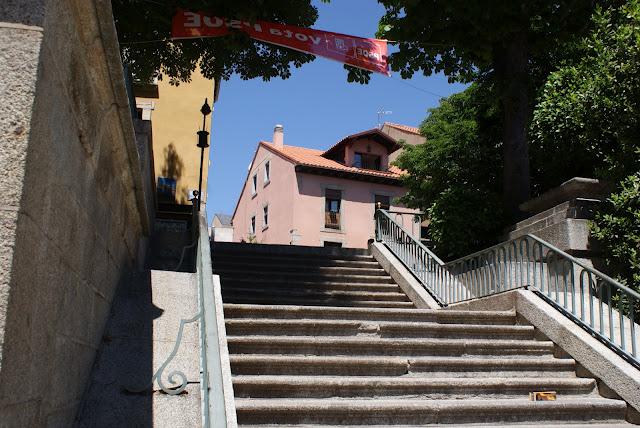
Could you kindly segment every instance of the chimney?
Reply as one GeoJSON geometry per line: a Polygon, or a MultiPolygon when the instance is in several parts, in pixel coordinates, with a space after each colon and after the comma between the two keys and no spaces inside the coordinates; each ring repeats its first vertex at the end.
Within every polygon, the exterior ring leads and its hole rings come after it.
{"type": "Polygon", "coordinates": [[[277,124],[274,129],[273,139],[272,142],[274,146],[278,148],[283,148],[284,130],[283,125],[277,124]]]}

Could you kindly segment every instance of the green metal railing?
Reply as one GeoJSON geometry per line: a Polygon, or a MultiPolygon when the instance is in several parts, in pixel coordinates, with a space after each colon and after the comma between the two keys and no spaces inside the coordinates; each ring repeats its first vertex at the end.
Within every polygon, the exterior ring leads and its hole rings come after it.
{"type": "Polygon", "coordinates": [[[560,312],[640,369],[640,361],[637,350],[640,328],[636,325],[640,314],[640,294],[532,234],[522,236],[450,262],[445,263],[392,219],[385,210],[377,210],[375,215],[376,239],[386,245],[414,275],[441,306],[492,295],[513,289],[528,287],[560,312]]]}
{"type": "MultiPolygon", "coordinates": [[[[228,408],[225,394],[231,394],[230,380],[230,370],[227,366],[228,375],[225,380],[225,365],[229,362],[222,357],[226,347],[226,340],[224,340],[224,325],[220,326],[220,322],[224,322],[222,314],[216,312],[222,309],[219,282],[212,272],[212,261],[207,222],[203,213],[199,212],[197,218],[198,238],[196,269],[199,290],[200,326],[202,407],[203,419],[203,427],[207,428],[216,427],[230,427],[235,426],[235,415],[226,414],[234,411],[228,408]]],[[[233,397],[228,401],[233,402],[233,397]]]]}

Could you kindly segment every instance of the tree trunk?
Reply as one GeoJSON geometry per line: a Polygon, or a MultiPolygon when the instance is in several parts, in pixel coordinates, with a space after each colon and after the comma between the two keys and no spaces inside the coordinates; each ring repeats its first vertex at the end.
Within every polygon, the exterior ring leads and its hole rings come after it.
{"type": "Polygon", "coordinates": [[[512,37],[496,56],[496,71],[499,82],[502,86],[502,100],[504,111],[503,147],[504,163],[503,186],[503,200],[506,213],[513,220],[519,219],[521,212],[518,206],[530,198],[530,181],[529,154],[527,136],[527,130],[529,110],[528,85],[528,59],[526,34],[517,34],[512,37]]]}

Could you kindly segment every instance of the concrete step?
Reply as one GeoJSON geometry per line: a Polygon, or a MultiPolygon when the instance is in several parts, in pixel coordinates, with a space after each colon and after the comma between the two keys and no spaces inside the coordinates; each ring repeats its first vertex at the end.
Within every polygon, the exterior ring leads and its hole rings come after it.
{"type": "Polygon", "coordinates": [[[253,304],[237,304],[225,303],[224,308],[225,318],[262,318],[285,319],[332,319],[355,320],[402,321],[426,321],[442,323],[468,324],[514,325],[516,319],[514,311],[480,311],[413,309],[336,307],[328,306],[267,305],[253,304]]]}
{"type": "Polygon", "coordinates": [[[237,270],[217,269],[213,272],[219,275],[223,281],[231,279],[238,280],[247,280],[268,278],[272,281],[291,282],[345,282],[368,283],[396,284],[392,278],[383,271],[372,275],[362,275],[334,273],[308,273],[299,271],[295,272],[263,272],[252,270],[237,270]]]}
{"type": "MultiPolygon", "coordinates": [[[[572,421],[558,423],[548,422],[543,423],[545,428],[625,428],[636,427],[638,426],[627,422],[613,421],[604,421],[581,423],[576,423],[572,421]]],[[[239,427],[244,428],[335,428],[359,427],[362,425],[348,424],[350,425],[320,424],[240,424],[239,427]]],[[[541,424],[512,423],[500,422],[499,427],[529,428],[540,428],[541,424]]],[[[394,428],[425,428],[442,427],[442,424],[395,424],[394,428]]],[[[488,424],[482,423],[478,424],[472,423],[465,423],[463,427],[470,428],[495,428],[497,424],[488,424]]],[[[390,425],[367,424],[367,428],[388,428],[390,425]]],[[[457,426],[450,424],[448,426],[457,426]]]]}
{"type": "Polygon", "coordinates": [[[223,284],[222,291],[223,296],[228,295],[254,297],[258,298],[263,297],[272,297],[277,300],[281,297],[293,298],[307,300],[339,299],[349,301],[387,301],[410,302],[409,298],[404,293],[396,292],[382,292],[329,290],[301,289],[288,288],[282,289],[265,289],[253,288],[253,289],[229,287],[223,284]]]}
{"type": "Polygon", "coordinates": [[[228,349],[231,354],[292,354],[337,355],[355,356],[362,355],[413,356],[456,356],[461,357],[482,355],[495,357],[506,356],[548,356],[554,353],[554,344],[549,341],[519,340],[451,339],[391,339],[371,337],[321,337],[259,336],[228,336],[228,349]]]}
{"type": "Polygon", "coordinates": [[[236,409],[239,424],[355,424],[359,425],[368,424],[390,426],[404,424],[423,424],[516,423],[538,423],[549,422],[560,423],[564,421],[581,422],[607,422],[624,423],[626,405],[623,401],[599,398],[579,398],[562,399],[555,401],[541,401],[535,402],[524,399],[475,400],[434,400],[412,399],[393,400],[333,399],[252,399],[240,398],[236,399],[236,409]]]}
{"type": "Polygon", "coordinates": [[[222,266],[247,266],[245,265],[260,266],[269,265],[276,263],[290,265],[318,266],[327,267],[336,266],[368,268],[380,268],[379,264],[373,257],[349,259],[300,257],[284,256],[271,257],[265,256],[247,256],[231,255],[222,253],[213,255],[213,267],[222,266]]]}
{"type": "Polygon", "coordinates": [[[374,399],[383,400],[388,398],[407,397],[421,398],[426,400],[467,399],[477,397],[485,399],[517,398],[528,399],[530,391],[556,391],[558,396],[565,397],[572,395],[588,395],[595,391],[596,383],[594,379],[574,378],[556,378],[552,377],[538,378],[441,378],[406,376],[352,376],[354,377],[271,375],[241,375],[233,377],[233,388],[236,397],[267,398],[324,398],[341,397],[345,398],[368,397],[374,399]]]}
{"type": "Polygon", "coordinates": [[[365,308],[414,308],[413,302],[407,301],[369,300],[352,300],[338,297],[334,298],[317,296],[315,299],[308,296],[288,296],[285,294],[269,295],[271,294],[258,295],[232,291],[223,291],[222,297],[225,303],[246,304],[256,304],[273,305],[280,304],[302,306],[360,307],[365,308]]]}
{"type": "Polygon", "coordinates": [[[272,258],[286,257],[305,258],[328,259],[357,259],[374,260],[368,249],[340,248],[335,248],[286,245],[258,244],[224,243],[218,242],[212,242],[211,251],[214,258],[220,255],[246,257],[267,257],[272,258]]]}
{"type": "Polygon", "coordinates": [[[334,336],[349,336],[364,335],[388,338],[413,337],[436,338],[491,338],[534,339],[534,330],[533,326],[515,325],[484,325],[444,324],[429,322],[401,322],[379,321],[337,320],[320,320],[314,319],[284,320],[268,319],[226,319],[226,330],[228,335],[241,335],[245,334],[260,335],[315,336],[325,335],[334,336]]]}
{"type": "Polygon", "coordinates": [[[324,276],[325,275],[349,275],[372,276],[387,276],[387,272],[380,267],[356,267],[334,266],[322,266],[306,265],[301,269],[300,263],[288,265],[278,263],[274,263],[266,265],[256,265],[248,263],[246,264],[236,264],[232,265],[226,264],[219,264],[214,267],[214,272],[249,272],[253,273],[257,276],[268,277],[274,274],[285,275],[296,275],[298,274],[324,276]]]}
{"type": "Polygon", "coordinates": [[[310,282],[294,282],[272,281],[267,278],[254,279],[250,280],[239,280],[232,278],[226,278],[221,284],[223,288],[246,289],[278,290],[282,289],[330,291],[357,291],[380,292],[401,292],[400,287],[395,284],[357,283],[351,282],[324,282],[320,281],[310,282]]]}
{"type": "Polygon", "coordinates": [[[491,377],[537,377],[546,376],[575,378],[575,361],[571,359],[541,358],[469,358],[447,357],[414,357],[408,358],[383,356],[379,357],[369,356],[347,357],[343,356],[283,355],[255,354],[251,355],[230,355],[232,373],[239,375],[345,375],[349,376],[420,375],[476,378],[491,377]]]}

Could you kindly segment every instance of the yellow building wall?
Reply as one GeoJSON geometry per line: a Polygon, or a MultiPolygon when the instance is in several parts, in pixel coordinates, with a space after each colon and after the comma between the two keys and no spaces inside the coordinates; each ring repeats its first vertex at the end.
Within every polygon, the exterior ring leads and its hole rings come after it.
{"type": "MultiPolygon", "coordinates": [[[[182,83],[178,86],[171,85],[167,79],[158,82],[158,98],[148,98],[136,97],[139,107],[141,103],[150,102],[154,104],[151,116],[155,174],[155,181],[157,186],[158,177],[174,178],[176,182],[175,200],[179,204],[189,204],[189,191],[198,189],[199,170],[201,150],[197,145],[197,131],[202,129],[202,116],[200,109],[206,97],[213,110],[214,81],[205,78],[197,69],[192,75],[192,80],[188,83],[182,83]]],[[[207,198],[207,180],[209,165],[209,147],[204,152],[202,191],[202,201],[205,205],[207,198]]],[[[206,129],[211,133],[211,122],[212,114],[206,118],[206,129]]]]}

